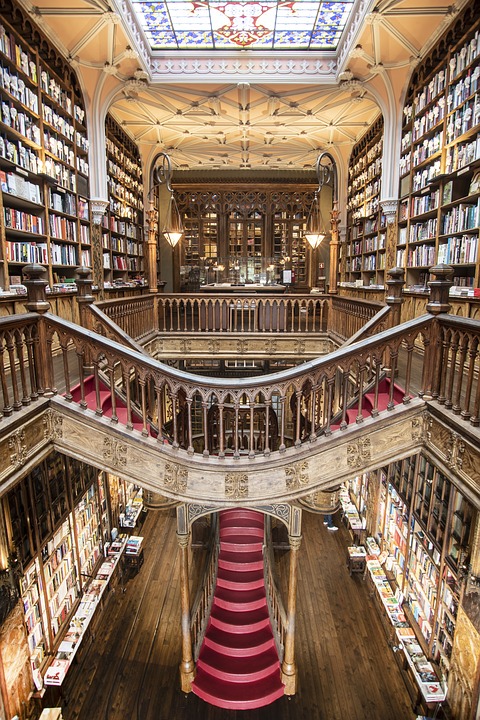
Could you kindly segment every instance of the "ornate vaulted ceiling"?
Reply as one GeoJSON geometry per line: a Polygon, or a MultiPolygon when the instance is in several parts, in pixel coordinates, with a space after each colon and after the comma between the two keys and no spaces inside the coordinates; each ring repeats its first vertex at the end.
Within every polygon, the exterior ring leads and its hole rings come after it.
{"type": "MultiPolygon", "coordinates": [[[[297,27],[296,41],[275,50],[256,45],[250,49],[231,50],[221,42],[212,47],[212,25],[204,24],[202,42],[193,49],[168,49],[165,35],[144,34],[128,0],[37,0],[34,4],[26,0],[22,3],[77,69],[90,104],[107,107],[140,146],[146,159],[160,150],[168,152],[175,167],[186,169],[225,168],[261,168],[300,169],[314,167],[319,152],[333,148],[338,155],[347,159],[352,145],[381,111],[400,103],[413,67],[438,38],[464,2],[451,6],[451,0],[438,0],[435,5],[425,0],[356,1],[347,20],[336,50],[319,49],[315,42],[298,43],[318,26],[317,10],[326,12],[330,4],[303,0],[303,26],[293,11],[295,3],[281,2],[284,19],[290,13],[293,31],[297,27]]],[[[192,36],[199,38],[198,12],[206,12],[206,0],[177,1],[177,10],[182,13],[183,38],[187,37],[186,20],[190,12],[192,36]]],[[[217,10],[229,16],[222,26],[224,30],[235,15],[248,15],[246,4],[236,1],[233,9],[217,0],[217,10]]],[[[168,9],[162,1],[142,5],[149,12],[159,9],[168,20],[168,9]]],[[[250,25],[255,32],[275,23],[263,19],[259,25],[250,25]]],[[[277,4],[264,0],[264,9],[277,4]]],[[[269,36],[274,43],[274,29],[269,36]]]]}

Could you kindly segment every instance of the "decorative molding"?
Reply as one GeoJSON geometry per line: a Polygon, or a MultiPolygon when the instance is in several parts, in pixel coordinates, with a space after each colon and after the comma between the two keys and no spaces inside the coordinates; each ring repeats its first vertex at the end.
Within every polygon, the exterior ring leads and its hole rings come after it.
{"type": "Polygon", "coordinates": [[[277,340],[275,339],[267,339],[265,342],[265,353],[272,355],[276,354],[277,350],[277,340]]]}
{"type": "Polygon", "coordinates": [[[305,341],[301,339],[296,339],[294,342],[294,352],[298,355],[303,355],[305,352],[306,347],[305,345],[305,341]]]}
{"type": "Polygon", "coordinates": [[[347,465],[353,469],[358,469],[367,465],[371,460],[371,443],[370,438],[359,438],[355,443],[347,444],[347,465]]]}
{"type": "Polygon", "coordinates": [[[180,349],[181,353],[186,354],[190,354],[192,350],[191,344],[191,340],[187,339],[181,339],[180,344],[180,349]]]}
{"type": "Polygon", "coordinates": [[[392,224],[397,220],[398,203],[398,199],[385,199],[380,201],[382,211],[386,218],[388,224],[392,224]]]}
{"type": "Polygon", "coordinates": [[[227,473],[225,477],[225,497],[231,499],[239,499],[248,497],[248,473],[237,473],[233,472],[231,473],[227,473]]]}
{"type": "Polygon", "coordinates": [[[59,413],[50,409],[43,415],[44,435],[44,439],[49,440],[55,440],[63,438],[63,416],[59,413]]]}
{"type": "Polygon", "coordinates": [[[172,462],[165,463],[164,476],[165,487],[169,490],[176,493],[181,493],[187,491],[188,479],[188,469],[172,462]]]}
{"type": "Polygon", "coordinates": [[[194,504],[188,503],[186,507],[187,507],[187,516],[188,526],[189,528],[197,518],[201,516],[206,515],[219,510],[219,508],[210,505],[194,504]]]}
{"type": "Polygon", "coordinates": [[[205,58],[183,56],[179,58],[178,54],[173,51],[164,53],[162,58],[152,57],[150,65],[150,71],[153,82],[165,82],[167,78],[178,82],[178,76],[190,77],[193,82],[217,78],[226,81],[230,78],[235,82],[251,82],[256,80],[266,82],[270,76],[276,80],[298,78],[303,82],[334,83],[338,66],[335,61],[326,57],[321,59],[317,57],[308,60],[303,53],[285,53],[280,59],[278,54],[274,57],[269,56],[258,53],[245,57],[234,57],[216,52],[214,57],[210,54],[205,54],[205,58]]]}
{"type": "Polygon", "coordinates": [[[221,344],[218,340],[210,339],[209,339],[207,343],[208,350],[210,353],[215,355],[219,353],[221,348],[221,344]]]}
{"type": "Polygon", "coordinates": [[[466,446],[462,438],[456,432],[451,432],[450,436],[446,444],[446,457],[447,463],[451,469],[457,470],[457,471],[462,469],[463,461],[463,456],[466,446]]]}
{"type": "Polygon", "coordinates": [[[236,343],[236,345],[237,353],[241,355],[248,353],[248,348],[249,344],[248,340],[242,339],[238,339],[236,343]]]}
{"type": "Polygon", "coordinates": [[[25,433],[24,429],[17,430],[9,439],[8,442],[9,451],[14,451],[10,453],[10,462],[13,467],[17,469],[25,464],[27,460],[27,447],[25,441],[25,433]]]}
{"type": "Polygon", "coordinates": [[[127,463],[127,445],[121,441],[111,437],[104,437],[103,446],[103,456],[104,460],[110,463],[115,467],[126,467],[127,463]]]}
{"type": "Polygon", "coordinates": [[[287,490],[297,490],[302,488],[308,486],[310,480],[309,471],[309,464],[308,460],[304,460],[285,467],[285,482],[287,490]]]}
{"type": "Polygon", "coordinates": [[[90,199],[90,207],[92,219],[94,225],[101,225],[102,219],[109,204],[109,200],[95,199],[90,199]]]}

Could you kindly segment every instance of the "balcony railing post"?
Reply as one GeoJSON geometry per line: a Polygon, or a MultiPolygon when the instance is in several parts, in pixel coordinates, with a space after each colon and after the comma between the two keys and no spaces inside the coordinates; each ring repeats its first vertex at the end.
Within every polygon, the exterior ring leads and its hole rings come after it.
{"type": "Polygon", "coordinates": [[[191,692],[193,682],[195,675],[195,666],[193,658],[190,613],[190,600],[188,558],[189,534],[183,534],[177,533],[180,555],[180,576],[181,610],[182,646],[182,657],[180,668],[181,690],[186,693],[191,692]]]}
{"type": "Polygon", "coordinates": [[[405,284],[405,272],[403,268],[399,267],[393,267],[388,273],[389,278],[386,283],[388,287],[388,292],[385,298],[385,302],[390,308],[390,318],[389,327],[393,327],[400,324],[401,320],[401,309],[403,301],[402,295],[402,291],[405,284]]]}
{"type": "Polygon", "coordinates": [[[297,536],[289,535],[290,557],[288,595],[287,618],[287,626],[286,630],[284,656],[281,671],[286,695],[293,695],[296,693],[297,681],[297,671],[295,661],[295,651],[294,647],[295,641],[296,601],[298,569],[298,555],[301,543],[301,536],[297,536]]]}
{"type": "Polygon", "coordinates": [[[28,311],[40,314],[38,325],[38,340],[33,346],[38,393],[45,396],[50,396],[56,393],[53,380],[53,370],[51,352],[51,341],[48,341],[44,314],[50,310],[50,304],[46,298],[46,288],[48,284],[46,268],[38,264],[30,264],[23,268],[24,284],[27,289],[27,300],[26,307],[28,311]]]}
{"type": "MultiPolygon", "coordinates": [[[[438,323],[434,323],[429,342],[425,347],[424,386],[421,395],[425,400],[430,400],[438,396],[440,389],[440,384],[442,364],[445,360],[441,335],[441,330],[438,323]]],[[[427,312],[435,316],[449,312],[451,308],[449,301],[449,290],[452,285],[454,270],[450,265],[440,264],[430,269],[430,273],[436,278],[429,282],[430,292],[430,299],[426,307],[427,312]]]]}

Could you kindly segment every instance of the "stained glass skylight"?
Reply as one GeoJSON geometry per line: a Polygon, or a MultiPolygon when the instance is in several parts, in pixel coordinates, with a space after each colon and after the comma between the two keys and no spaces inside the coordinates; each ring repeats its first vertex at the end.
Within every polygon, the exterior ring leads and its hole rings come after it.
{"type": "Polygon", "coordinates": [[[257,50],[335,50],[352,10],[354,0],[332,1],[312,0],[163,0],[156,2],[146,2],[142,0],[131,0],[131,4],[142,27],[152,50],[202,50],[206,49],[237,50],[242,49],[257,50]]]}

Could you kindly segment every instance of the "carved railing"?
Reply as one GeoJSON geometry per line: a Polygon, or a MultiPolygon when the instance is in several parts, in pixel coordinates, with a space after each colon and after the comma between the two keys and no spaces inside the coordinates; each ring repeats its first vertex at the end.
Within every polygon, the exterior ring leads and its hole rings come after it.
{"type": "Polygon", "coordinates": [[[154,332],[168,332],[191,333],[204,332],[235,333],[296,333],[327,332],[335,328],[338,338],[345,339],[359,330],[382,308],[382,304],[321,295],[265,295],[245,294],[233,296],[229,294],[217,294],[209,296],[202,294],[160,294],[114,300],[97,303],[96,307],[139,343],[154,332]]]}
{"type": "MultiPolygon", "coordinates": [[[[151,423],[160,428],[156,441],[184,448],[191,455],[239,458],[285,451],[287,447],[313,442],[320,435],[344,430],[347,426],[347,411],[354,404],[354,423],[364,422],[364,396],[368,391],[371,401],[370,414],[378,414],[379,386],[385,374],[396,379],[404,391],[403,403],[407,404],[415,391],[423,398],[436,400],[475,427],[480,424],[478,371],[480,324],[474,321],[450,316],[444,311],[449,307],[438,295],[449,286],[438,281],[432,292],[427,315],[342,348],[326,356],[271,375],[238,379],[206,378],[172,368],[116,342],[47,313],[48,305],[39,296],[26,307],[37,308],[39,312],[0,319],[0,377],[2,392],[1,414],[11,415],[39,397],[61,392],[68,404],[87,410],[82,381],[93,374],[97,391],[96,415],[101,416],[100,389],[102,371],[108,379],[112,422],[132,433],[132,415],[140,416],[144,436],[149,435],[151,423]],[[121,388],[127,409],[126,420],[120,421],[116,413],[116,388],[121,388]],[[215,405],[217,435],[213,441],[209,436],[209,413],[215,405]],[[79,382],[82,391],[78,400],[73,398],[72,387],[79,382]],[[416,345],[420,339],[424,353],[417,353],[416,345]],[[414,387],[412,379],[414,357],[416,362],[414,387]]],[[[397,401],[392,382],[386,411],[393,411],[397,401]]]]}
{"type": "Polygon", "coordinates": [[[212,528],[210,550],[205,569],[202,575],[201,584],[196,597],[193,603],[191,613],[191,632],[193,652],[195,661],[197,660],[204,637],[208,620],[210,614],[216,583],[218,570],[219,542],[219,532],[218,515],[212,513],[211,517],[214,524],[212,528]]]}
{"type": "Polygon", "coordinates": [[[288,626],[288,620],[287,613],[282,600],[281,592],[277,585],[274,553],[271,529],[271,521],[270,517],[266,516],[265,531],[264,556],[264,578],[267,601],[276,646],[280,661],[283,661],[285,642],[288,626]]]}

